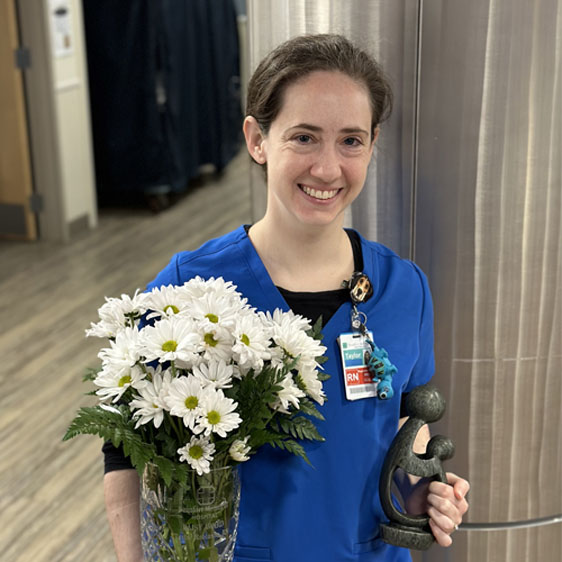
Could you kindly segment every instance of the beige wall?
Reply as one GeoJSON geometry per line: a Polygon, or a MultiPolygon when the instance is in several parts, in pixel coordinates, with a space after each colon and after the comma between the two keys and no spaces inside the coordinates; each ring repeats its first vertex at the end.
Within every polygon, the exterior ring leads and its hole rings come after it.
{"type": "Polygon", "coordinates": [[[62,57],[56,57],[51,43],[51,55],[53,59],[53,85],[55,102],[57,135],[59,141],[64,217],[67,224],[87,215],[90,227],[96,226],[97,218],[91,136],[85,45],[81,0],[69,0],[72,25],[72,54],[62,57]]]}

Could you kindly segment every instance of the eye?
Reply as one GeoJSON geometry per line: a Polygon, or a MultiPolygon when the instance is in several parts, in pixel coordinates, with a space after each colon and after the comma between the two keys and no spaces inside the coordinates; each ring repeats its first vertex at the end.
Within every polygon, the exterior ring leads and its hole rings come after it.
{"type": "Polygon", "coordinates": [[[345,138],[344,142],[345,146],[356,147],[362,144],[361,140],[359,138],[355,137],[349,137],[345,138]]]}
{"type": "Polygon", "coordinates": [[[300,134],[295,137],[296,141],[302,144],[307,144],[311,142],[312,140],[311,136],[306,134],[300,134]]]}

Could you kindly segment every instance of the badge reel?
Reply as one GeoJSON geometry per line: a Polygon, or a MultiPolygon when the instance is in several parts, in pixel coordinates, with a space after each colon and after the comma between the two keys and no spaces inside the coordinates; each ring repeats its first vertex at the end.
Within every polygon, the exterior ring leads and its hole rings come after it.
{"type": "Polygon", "coordinates": [[[351,401],[371,397],[377,397],[382,400],[391,399],[394,393],[392,386],[392,377],[397,370],[391,362],[385,349],[379,347],[375,344],[372,332],[366,329],[367,317],[365,313],[357,309],[357,305],[369,299],[372,294],[372,286],[367,276],[362,273],[354,273],[348,284],[352,302],[351,322],[352,332],[341,334],[338,338],[342,360],[346,398],[351,401]]]}

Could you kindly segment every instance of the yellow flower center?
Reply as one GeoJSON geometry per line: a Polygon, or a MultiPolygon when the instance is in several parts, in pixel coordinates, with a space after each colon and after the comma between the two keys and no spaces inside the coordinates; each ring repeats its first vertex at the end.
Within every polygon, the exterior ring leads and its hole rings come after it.
{"type": "Polygon", "coordinates": [[[185,399],[185,407],[190,410],[191,410],[195,409],[198,405],[198,398],[195,396],[190,396],[185,399]]]}
{"type": "Polygon", "coordinates": [[[164,313],[167,313],[170,309],[174,315],[175,314],[179,313],[179,310],[175,305],[171,304],[169,305],[168,305],[163,309],[164,313]]]}
{"type": "Polygon", "coordinates": [[[207,417],[208,421],[211,425],[217,425],[221,420],[221,414],[214,410],[212,410],[207,413],[207,417]]]}
{"type": "Polygon", "coordinates": [[[243,343],[247,346],[251,345],[250,344],[250,340],[249,338],[246,334],[242,334],[241,339],[242,343],[243,343]]]}
{"type": "Polygon", "coordinates": [[[219,319],[217,315],[210,313],[209,313],[204,316],[212,323],[218,323],[219,319]]]}
{"type": "Polygon", "coordinates": [[[210,333],[208,333],[204,335],[204,340],[206,344],[212,347],[214,347],[218,344],[218,340],[214,338],[214,334],[210,333]]]}
{"type": "Polygon", "coordinates": [[[177,342],[173,340],[168,340],[162,344],[162,350],[165,352],[172,352],[176,351],[177,347],[177,342]]]}
{"type": "Polygon", "coordinates": [[[203,449],[200,445],[194,445],[189,448],[189,453],[190,457],[196,460],[200,459],[203,455],[203,449]]]}
{"type": "Polygon", "coordinates": [[[118,382],[118,386],[122,388],[123,387],[127,384],[131,383],[131,379],[132,380],[130,375],[125,375],[121,377],[118,382]]]}

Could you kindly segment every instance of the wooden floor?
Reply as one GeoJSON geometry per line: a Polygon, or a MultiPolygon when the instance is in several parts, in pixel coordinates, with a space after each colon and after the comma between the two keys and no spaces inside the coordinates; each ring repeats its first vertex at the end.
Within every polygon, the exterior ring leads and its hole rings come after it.
{"type": "Polygon", "coordinates": [[[61,439],[76,410],[82,405],[93,403],[93,398],[82,395],[91,388],[81,382],[84,367],[98,364],[96,356],[102,340],[84,337],[84,331],[96,317],[104,296],[117,296],[145,286],[177,251],[195,248],[207,239],[222,234],[250,220],[249,164],[247,154],[240,154],[227,168],[219,181],[208,181],[196,189],[175,206],[157,215],[142,210],[105,212],[101,215],[98,229],[80,235],[67,245],[0,242],[0,560],[12,562],[115,562],[115,557],[103,507],[101,439],[83,435],[63,444],[61,439]]]}

